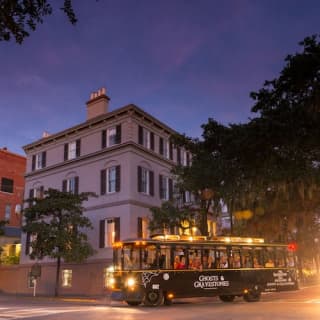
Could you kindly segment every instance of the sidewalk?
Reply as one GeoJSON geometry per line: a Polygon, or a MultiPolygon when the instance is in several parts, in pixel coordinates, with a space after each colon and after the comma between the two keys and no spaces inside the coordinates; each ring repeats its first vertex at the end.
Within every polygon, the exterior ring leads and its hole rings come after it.
{"type": "Polygon", "coordinates": [[[57,297],[49,296],[40,296],[42,295],[37,296],[22,294],[12,294],[4,293],[0,292],[0,303],[13,302],[24,302],[32,304],[42,303],[45,302],[55,304],[76,304],[99,305],[108,305],[111,303],[110,299],[108,295],[97,297],[70,296],[61,296],[57,297]]]}

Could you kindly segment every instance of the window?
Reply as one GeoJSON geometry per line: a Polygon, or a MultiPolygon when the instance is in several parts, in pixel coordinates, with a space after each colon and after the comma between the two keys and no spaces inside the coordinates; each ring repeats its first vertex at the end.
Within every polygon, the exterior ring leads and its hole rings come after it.
{"type": "Polygon", "coordinates": [[[37,187],[32,189],[30,189],[29,194],[29,198],[35,198],[39,199],[43,198],[44,192],[44,187],[42,186],[37,187]]]}
{"type": "Polygon", "coordinates": [[[171,143],[168,141],[164,140],[163,145],[163,151],[162,155],[167,159],[168,159],[172,160],[173,158],[173,148],[172,143],[171,143]]]}
{"type": "Polygon", "coordinates": [[[11,204],[6,204],[5,207],[5,220],[9,221],[11,216],[11,204]]]}
{"type": "Polygon", "coordinates": [[[113,243],[120,240],[120,218],[109,218],[100,221],[100,241],[99,246],[100,248],[111,247],[113,243]]]}
{"type": "Polygon", "coordinates": [[[39,153],[32,156],[32,171],[41,169],[46,167],[46,151],[39,153]]]}
{"type": "Polygon", "coordinates": [[[114,166],[103,170],[102,169],[100,174],[101,182],[101,186],[100,191],[101,195],[108,193],[112,193],[119,192],[120,190],[120,165],[116,166],[114,166]]]}
{"type": "Polygon", "coordinates": [[[141,126],[139,126],[138,141],[139,144],[149,149],[154,150],[154,133],[141,126]]]}
{"type": "Polygon", "coordinates": [[[79,138],[78,140],[68,143],[67,142],[64,146],[64,161],[74,159],[80,156],[80,154],[81,142],[79,138]]]}
{"type": "Polygon", "coordinates": [[[26,237],[26,241],[25,254],[27,255],[31,254],[33,250],[32,245],[32,243],[36,241],[37,237],[37,235],[35,234],[27,233],[26,237]]]}
{"type": "Polygon", "coordinates": [[[149,222],[148,218],[144,217],[138,217],[137,222],[137,237],[140,238],[149,238],[150,234],[148,226],[149,225],[148,220],[149,222]]]}
{"type": "Polygon", "coordinates": [[[121,125],[116,125],[118,126],[111,127],[107,129],[102,131],[102,148],[109,147],[121,143],[121,125]]]}
{"type": "Polygon", "coordinates": [[[72,285],[72,270],[70,269],[63,269],[62,272],[62,287],[71,287],[72,285]]]}
{"type": "Polygon", "coordinates": [[[151,171],[145,168],[138,166],[138,192],[144,193],[150,195],[154,196],[154,175],[153,171],[151,171]]]}
{"type": "Polygon", "coordinates": [[[172,179],[162,175],[159,175],[159,195],[161,200],[170,200],[172,199],[173,189],[173,184],[172,179]]]}
{"type": "Polygon", "coordinates": [[[190,156],[189,152],[185,151],[182,151],[182,165],[187,166],[191,165],[190,164],[190,156]]]}
{"type": "Polygon", "coordinates": [[[65,192],[69,192],[74,194],[78,194],[79,190],[79,177],[77,176],[71,178],[63,180],[62,187],[62,191],[65,192]]]}
{"type": "Polygon", "coordinates": [[[13,193],[14,187],[14,181],[11,179],[6,178],[2,178],[1,181],[1,190],[2,192],[13,193]]]}

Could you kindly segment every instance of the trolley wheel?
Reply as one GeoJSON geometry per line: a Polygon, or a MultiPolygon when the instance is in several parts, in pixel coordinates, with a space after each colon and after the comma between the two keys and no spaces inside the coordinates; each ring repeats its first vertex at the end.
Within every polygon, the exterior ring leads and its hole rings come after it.
{"type": "Polygon", "coordinates": [[[141,304],[141,301],[133,301],[127,300],[126,303],[131,306],[137,306],[141,304]]]}
{"type": "Polygon", "coordinates": [[[161,290],[151,290],[147,292],[145,296],[144,303],[147,306],[154,306],[152,307],[158,306],[163,303],[164,298],[163,294],[161,290]]]}
{"type": "Polygon", "coordinates": [[[258,290],[249,290],[249,292],[243,295],[244,300],[247,302],[255,302],[259,301],[261,296],[261,292],[258,290]]]}
{"type": "Polygon", "coordinates": [[[221,301],[226,302],[233,302],[235,298],[235,296],[233,295],[220,295],[219,297],[221,301]]]}

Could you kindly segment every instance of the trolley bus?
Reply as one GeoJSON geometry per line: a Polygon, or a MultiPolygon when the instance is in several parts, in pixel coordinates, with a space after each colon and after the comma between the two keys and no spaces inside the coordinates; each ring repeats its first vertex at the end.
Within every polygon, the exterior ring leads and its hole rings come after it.
{"type": "Polygon", "coordinates": [[[259,301],[262,292],[293,290],[298,289],[298,282],[295,252],[290,245],[283,244],[265,243],[262,238],[218,237],[209,240],[202,236],[195,237],[172,235],[157,235],[150,239],[130,239],[113,244],[113,264],[107,275],[107,286],[111,291],[111,300],[126,301],[130,306],[138,305],[142,303],[147,306],[157,306],[163,303],[167,305],[171,304],[174,298],[199,297],[212,297],[217,296],[224,302],[231,302],[238,296],[249,302],[259,301]]]}

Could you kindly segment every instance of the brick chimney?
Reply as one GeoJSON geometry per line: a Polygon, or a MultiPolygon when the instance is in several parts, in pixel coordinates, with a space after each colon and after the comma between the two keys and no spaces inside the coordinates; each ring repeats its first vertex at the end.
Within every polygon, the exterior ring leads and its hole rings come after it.
{"type": "Polygon", "coordinates": [[[106,113],[108,112],[108,107],[110,99],[106,94],[106,88],[102,87],[104,88],[100,88],[97,92],[92,92],[90,96],[90,100],[86,103],[87,107],[87,120],[89,120],[96,117],[106,113]]]}

